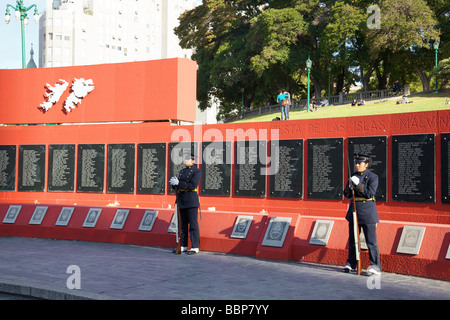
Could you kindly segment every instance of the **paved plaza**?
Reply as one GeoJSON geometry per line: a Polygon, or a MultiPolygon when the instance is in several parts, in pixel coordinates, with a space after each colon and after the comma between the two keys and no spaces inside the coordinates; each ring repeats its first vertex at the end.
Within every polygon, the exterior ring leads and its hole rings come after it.
{"type": "Polygon", "coordinates": [[[189,306],[189,300],[228,300],[258,300],[258,304],[263,305],[265,300],[448,300],[450,296],[450,282],[389,273],[383,273],[379,276],[368,277],[342,273],[340,266],[262,260],[251,257],[209,252],[202,252],[193,256],[172,254],[172,249],[119,244],[60,240],[9,237],[0,237],[0,292],[5,292],[47,299],[72,299],[169,300],[182,300],[189,306]]]}

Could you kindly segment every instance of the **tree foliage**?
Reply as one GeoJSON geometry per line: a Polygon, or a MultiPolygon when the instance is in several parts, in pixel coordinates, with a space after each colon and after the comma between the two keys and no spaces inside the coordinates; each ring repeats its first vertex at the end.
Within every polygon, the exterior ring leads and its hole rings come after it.
{"type": "Polygon", "coordinates": [[[304,98],[306,94],[306,60],[310,57],[313,62],[311,77],[315,97],[320,98],[328,86],[328,73],[330,71],[335,94],[349,90],[351,85],[361,82],[364,90],[388,88],[393,81],[400,79],[402,83],[421,80],[424,91],[428,88],[431,76],[430,72],[434,66],[432,44],[439,39],[443,58],[449,58],[449,5],[447,0],[336,0],[204,0],[201,5],[181,15],[179,25],[175,30],[182,47],[194,49],[193,59],[198,62],[198,87],[197,98],[203,111],[209,106],[213,97],[220,99],[222,113],[227,114],[235,110],[274,102],[278,90],[285,87],[295,98],[304,98]]]}

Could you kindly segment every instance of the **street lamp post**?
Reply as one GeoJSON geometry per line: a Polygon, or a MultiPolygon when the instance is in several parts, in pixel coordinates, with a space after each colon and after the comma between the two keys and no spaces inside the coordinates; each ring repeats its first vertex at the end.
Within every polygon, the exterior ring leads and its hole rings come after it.
{"type": "MultiPolygon", "coordinates": [[[[438,56],[439,42],[436,40],[433,45],[433,47],[435,50],[435,68],[437,68],[438,64],[438,56]]],[[[435,78],[435,88],[434,92],[437,93],[438,93],[437,75],[436,73],[435,78]]]]}
{"type": "Polygon", "coordinates": [[[310,70],[312,66],[312,60],[311,62],[310,57],[308,57],[308,61],[307,59],[306,63],[308,74],[307,91],[307,112],[311,111],[310,110],[310,70]]]}
{"type": "Polygon", "coordinates": [[[7,4],[6,9],[5,17],[5,21],[8,25],[11,19],[10,12],[10,8],[14,10],[16,19],[20,18],[21,22],[21,29],[22,51],[22,68],[26,69],[25,41],[25,37],[24,28],[28,23],[29,21],[27,16],[27,12],[33,8],[34,8],[34,19],[37,24],[39,20],[39,15],[36,3],[28,7],[23,4],[23,0],[16,0],[16,7],[12,6],[14,5],[7,4]]]}

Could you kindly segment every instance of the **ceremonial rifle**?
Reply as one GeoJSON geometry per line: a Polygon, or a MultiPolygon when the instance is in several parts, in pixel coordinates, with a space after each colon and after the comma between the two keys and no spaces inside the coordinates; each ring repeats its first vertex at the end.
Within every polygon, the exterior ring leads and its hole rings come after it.
{"type": "Polygon", "coordinates": [[[349,185],[352,193],[353,213],[353,226],[355,246],[355,254],[357,262],[357,274],[360,275],[361,273],[361,263],[360,254],[361,250],[360,237],[358,220],[357,215],[356,206],[355,191],[353,186],[353,182],[351,179],[351,170],[349,158],[347,158],[348,162],[349,172],[348,171],[349,177],[349,185]]]}
{"type": "Polygon", "coordinates": [[[175,188],[176,192],[176,204],[177,222],[177,231],[176,235],[177,241],[176,254],[181,254],[181,220],[180,215],[179,198],[179,192],[178,187],[175,188]]]}

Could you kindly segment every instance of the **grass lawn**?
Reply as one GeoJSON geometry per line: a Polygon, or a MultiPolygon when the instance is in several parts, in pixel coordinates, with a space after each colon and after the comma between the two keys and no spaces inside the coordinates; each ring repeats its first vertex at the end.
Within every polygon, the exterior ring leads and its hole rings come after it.
{"type": "MultiPolygon", "coordinates": [[[[433,93],[413,96],[408,97],[409,101],[413,101],[413,103],[403,104],[396,104],[396,101],[401,99],[401,95],[397,98],[392,98],[388,101],[380,102],[386,100],[367,101],[364,106],[351,107],[351,104],[322,107],[314,112],[308,112],[305,110],[296,110],[289,113],[289,120],[327,118],[375,115],[397,113],[417,112],[450,109],[450,104],[445,104],[446,99],[450,99],[450,94],[446,92],[437,94],[433,93]]],[[[272,121],[273,118],[281,116],[279,112],[248,118],[241,120],[235,121],[235,123],[244,122],[251,122],[272,121]]]]}

